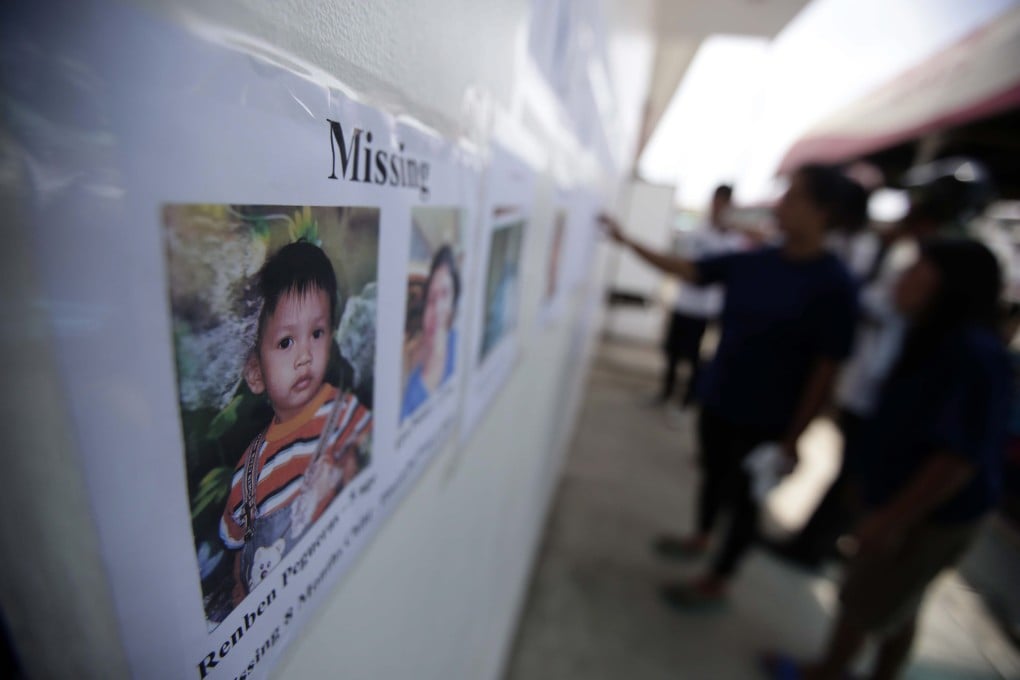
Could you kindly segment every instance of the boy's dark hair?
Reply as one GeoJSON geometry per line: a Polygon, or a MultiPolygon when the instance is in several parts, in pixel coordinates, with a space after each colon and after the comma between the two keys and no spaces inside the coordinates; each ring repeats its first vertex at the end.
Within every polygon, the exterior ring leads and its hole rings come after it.
{"type": "Polygon", "coordinates": [[[723,199],[727,201],[730,201],[732,197],[733,189],[731,185],[727,184],[721,184],[716,187],[713,193],[713,199],[723,199]]]}
{"type": "Polygon", "coordinates": [[[451,316],[455,314],[459,300],[461,289],[461,284],[456,261],[452,248],[448,245],[442,245],[433,257],[424,290],[424,302],[427,304],[429,292],[436,272],[441,266],[446,266],[450,273],[453,283],[454,293],[451,316]]]}
{"type": "Polygon", "coordinates": [[[320,248],[302,239],[281,248],[266,261],[258,275],[258,291],[264,303],[259,316],[257,342],[261,340],[262,334],[266,320],[273,314],[282,296],[291,292],[301,295],[314,290],[326,291],[329,299],[331,329],[336,326],[338,311],[337,279],[332,264],[320,248]]]}
{"type": "MultiPolygon", "coordinates": [[[[827,214],[826,229],[844,227],[843,223],[853,211],[849,206],[860,196],[854,189],[855,182],[846,177],[838,168],[819,164],[807,164],[799,168],[795,174],[803,179],[805,188],[813,203],[827,214]]],[[[864,204],[866,212],[866,200],[864,204]]]]}

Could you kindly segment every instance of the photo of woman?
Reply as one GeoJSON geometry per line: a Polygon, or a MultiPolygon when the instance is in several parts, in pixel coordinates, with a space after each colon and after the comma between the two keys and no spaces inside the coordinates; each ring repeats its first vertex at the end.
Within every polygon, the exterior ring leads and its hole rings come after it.
{"type": "Polygon", "coordinates": [[[456,368],[458,334],[456,326],[461,290],[459,253],[460,247],[459,210],[451,208],[430,208],[415,208],[412,215],[413,225],[404,352],[404,386],[400,418],[402,422],[417,411],[438,390],[449,381],[456,368]],[[426,262],[428,271],[421,272],[426,262]]]}

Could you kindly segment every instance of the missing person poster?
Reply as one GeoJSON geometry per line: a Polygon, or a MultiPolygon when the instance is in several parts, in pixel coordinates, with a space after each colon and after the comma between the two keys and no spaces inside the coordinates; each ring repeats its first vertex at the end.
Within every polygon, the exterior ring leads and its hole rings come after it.
{"type": "Polygon", "coordinates": [[[280,565],[303,536],[314,528],[336,499],[371,463],[375,313],[380,212],[378,208],[177,204],[164,207],[173,336],[190,511],[206,617],[212,627],[221,622],[280,565]]]}
{"type": "Polygon", "coordinates": [[[482,315],[482,338],[478,361],[481,365],[502,344],[509,341],[509,336],[517,329],[521,281],[521,265],[522,245],[526,221],[519,206],[496,206],[492,213],[493,226],[486,261],[482,315]]]}
{"type": "Polygon", "coordinates": [[[472,287],[481,175],[478,156],[455,148],[453,157],[438,148],[433,155],[442,161],[445,157],[448,170],[437,177],[429,204],[413,206],[407,216],[406,242],[397,247],[406,257],[401,341],[395,366],[399,368],[399,405],[394,469],[381,493],[380,508],[387,511],[396,505],[431,460],[451,439],[457,430],[466,369],[470,365],[469,305],[474,298],[472,287]]]}
{"type": "Polygon", "coordinates": [[[70,419],[128,662],[134,676],[209,679],[266,678],[286,648],[370,540],[434,450],[425,444],[451,429],[460,372],[477,350],[465,339],[463,270],[469,268],[480,176],[473,150],[359,101],[342,85],[309,65],[206,25],[182,26],[121,4],[90,1],[13,7],[1,29],[4,57],[21,65],[10,72],[4,128],[19,207],[27,216],[39,271],[41,309],[48,315],[70,419]]]}
{"type": "Polygon", "coordinates": [[[547,326],[551,324],[562,315],[566,302],[566,296],[568,285],[568,273],[569,260],[568,251],[570,234],[568,228],[570,217],[567,193],[561,190],[557,192],[550,229],[544,236],[547,240],[546,259],[543,275],[543,285],[539,311],[540,321],[547,326]]]}
{"type": "Polygon", "coordinates": [[[399,419],[400,437],[397,445],[439,446],[451,428],[456,415],[457,399],[466,351],[465,307],[470,259],[467,243],[473,215],[464,206],[421,206],[412,209],[400,382],[401,392],[399,419]]]}
{"type": "Polygon", "coordinates": [[[458,207],[415,207],[411,214],[412,231],[407,283],[407,295],[402,362],[402,396],[400,418],[402,424],[411,422],[416,414],[423,413],[429,404],[434,402],[440,393],[451,388],[456,369],[462,331],[459,312],[462,301],[465,252],[463,245],[464,228],[461,211],[458,207]]]}
{"type": "Polygon", "coordinates": [[[462,439],[470,434],[511,372],[518,353],[524,244],[528,231],[535,186],[535,172],[525,162],[496,145],[489,164],[482,218],[484,222],[479,249],[479,295],[475,302],[475,334],[471,359],[471,370],[462,426],[462,439]]]}

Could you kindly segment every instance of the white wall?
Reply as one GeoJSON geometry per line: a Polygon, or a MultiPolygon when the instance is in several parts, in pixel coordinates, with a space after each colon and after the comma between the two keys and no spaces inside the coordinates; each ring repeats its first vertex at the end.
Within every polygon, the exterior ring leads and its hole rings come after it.
{"type": "MultiPolygon", "coordinates": [[[[536,322],[546,238],[552,219],[556,168],[591,166],[591,157],[567,134],[546,89],[523,60],[531,4],[527,0],[406,2],[401,0],[314,2],[309,0],[185,1],[170,7],[154,0],[134,0],[169,21],[214,24],[264,42],[269,49],[293,55],[329,73],[393,113],[407,113],[448,135],[471,135],[465,111],[479,106],[527,131],[551,153],[550,167],[539,179],[524,272],[522,354],[513,375],[465,446],[452,446],[440,454],[276,669],[277,677],[417,678],[496,678],[501,672],[580,394],[579,384],[564,385],[570,361],[590,348],[591,339],[571,335],[572,321],[591,312],[581,306],[585,291],[577,291],[561,323],[542,329],[536,322]]],[[[108,677],[123,675],[125,666],[73,446],[74,433],[58,408],[61,376],[54,366],[44,328],[33,330],[36,340],[4,380],[23,397],[5,409],[3,427],[22,450],[38,452],[13,469],[15,491],[5,500],[1,531],[6,554],[13,543],[24,545],[23,560],[0,570],[5,614],[26,669],[35,676],[108,677]],[[45,437],[36,433],[41,413],[47,413],[45,437]],[[30,521],[12,514],[14,507],[26,508],[30,521]]],[[[628,170],[652,57],[653,0],[611,0],[606,8],[609,72],[627,79],[616,91],[606,123],[610,154],[620,165],[602,169],[602,183],[611,201],[616,178],[628,170]]],[[[30,288],[34,274],[29,266],[4,272],[23,289],[30,288]]],[[[33,310],[8,309],[5,313],[30,318],[33,310]]]]}
{"type": "MultiPolygon", "coordinates": [[[[609,273],[610,285],[613,290],[644,296],[649,304],[643,307],[631,305],[615,305],[606,313],[605,332],[610,335],[650,343],[660,343],[663,334],[665,313],[667,308],[665,291],[670,281],[669,277],[649,265],[628,249],[619,249],[610,256],[609,273]]],[[[654,184],[640,180],[631,180],[622,189],[620,195],[620,218],[630,234],[642,243],[661,250],[668,250],[672,247],[671,236],[674,213],[675,185],[654,184]]]]}

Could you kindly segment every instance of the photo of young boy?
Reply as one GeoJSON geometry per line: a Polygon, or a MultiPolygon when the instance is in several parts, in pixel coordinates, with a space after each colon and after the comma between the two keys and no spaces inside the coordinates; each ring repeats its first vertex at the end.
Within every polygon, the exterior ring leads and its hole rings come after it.
{"type": "Polygon", "coordinates": [[[357,208],[307,208],[256,206],[170,206],[165,209],[176,356],[194,535],[207,617],[211,626],[223,620],[273,569],[327,510],[333,500],[370,464],[375,326],[375,285],[378,244],[378,210],[357,208]]]}
{"type": "Polygon", "coordinates": [[[331,265],[321,249],[302,240],[285,246],[270,257],[258,276],[262,303],[256,344],[246,360],[244,379],[252,394],[265,395],[275,414],[268,427],[254,438],[235,469],[219,532],[226,549],[240,551],[236,558],[238,577],[235,604],[260,582],[359,471],[359,455],[371,431],[371,414],[352,393],[344,393],[325,382],[336,312],[336,279],[331,265]]]}
{"type": "Polygon", "coordinates": [[[412,211],[412,229],[404,339],[403,395],[400,418],[402,422],[416,412],[439,389],[449,381],[456,368],[458,341],[457,321],[461,292],[461,276],[463,252],[459,209],[446,207],[414,207],[412,211]]]}

